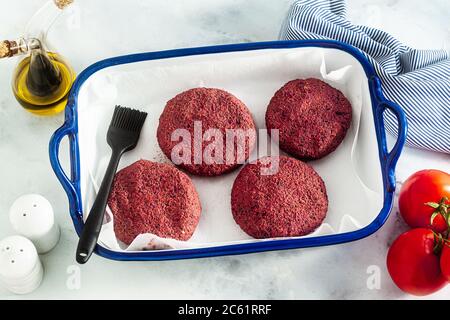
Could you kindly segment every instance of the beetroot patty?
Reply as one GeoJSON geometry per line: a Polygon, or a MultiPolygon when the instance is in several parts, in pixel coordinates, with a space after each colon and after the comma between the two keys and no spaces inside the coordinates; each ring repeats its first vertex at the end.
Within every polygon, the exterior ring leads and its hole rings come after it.
{"type": "Polygon", "coordinates": [[[244,167],[236,179],[232,188],[231,203],[233,216],[235,220],[246,233],[255,238],[267,238],[301,236],[311,233],[321,224],[326,215],[328,207],[328,200],[324,182],[312,167],[294,158],[283,156],[279,157],[266,157],[244,167]],[[261,170],[268,167],[269,163],[278,160],[278,171],[271,175],[263,175],[261,170]]]}
{"type": "Polygon", "coordinates": [[[115,177],[108,203],[114,217],[114,230],[118,239],[128,245],[140,234],[152,233],[164,238],[171,238],[184,241],[190,239],[195,230],[200,218],[201,206],[197,191],[188,176],[171,165],[140,160],[118,172],[115,177]]]}
{"type": "Polygon", "coordinates": [[[279,129],[279,142],[281,149],[292,155],[304,160],[322,158],[336,149],[343,140],[350,126],[352,117],[352,108],[350,103],[342,93],[321,80],[315,79],[308,79],[304,80],[293,80],[282,87],[271,100],[266,113],[266,125],[268,129],[279,129]]]}
{"type": "Polygon", "coordinates": [[[194,174],[205,176],[216,176],[231,171],[247,160],[256,140],[256,130],[251,114],[245,104],[228,92],[219,89],[201,88],[194,88],[178,95],[169,101],[160,117],[157,133],[158,142],[164,154],[182,168],[194,174]],[[175,162],[172,155],[174,147],[185,141],[177,136],[176,141],[172,141],[172,134],[178,129],[186,129],[191,138],[189,143],[190,151],[190,156],[178,151],[175,153],[180,156],[187,156],[181,161],[175,162]],[[227,129],[241,129],[243,133],[252,133],[241,139],[235,139],[227,145],[227,129]],[[220,134],[218,148],[212,151],[211,144],[216,142],[216,137],[206,137],[205,132],[212,128],[220,134]],[[200,139],[194,137],[194,122],[201,123],[201,132],[197,129],[200,134],[200,139]],[[213,155],[208,160],[205,156],[205,149],[207,155],[213,155]],[[202,143],[202,137],[207,141],[202,143]],[[229,156],[227,157],[227,146],[229,156]]]}

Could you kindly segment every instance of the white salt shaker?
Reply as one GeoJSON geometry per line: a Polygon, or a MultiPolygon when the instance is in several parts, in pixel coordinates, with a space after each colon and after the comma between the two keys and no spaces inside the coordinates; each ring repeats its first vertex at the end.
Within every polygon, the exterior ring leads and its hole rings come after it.
{"type": "Polygon", "coordinates": [[[29,194],[18,197],[11,207],[9,214],[10,222],[16,232],[32,241],[36,248],[38,253],[42,254],[47,252],[54,248],[60,237],[60,230],[58,225],[55,221],[53,209],[49,201],[41,195],[35,194],[29,194]]]}
{"type": "Polygon", "coordinates": [[[24,237],[16,235],[8,237],[0,241],[0,282],[5,288],[14,293],[19,294],[24,294],[32,292],[41,284],[43,277],[43,268],[36,249],[31,241],[24,237]]]}

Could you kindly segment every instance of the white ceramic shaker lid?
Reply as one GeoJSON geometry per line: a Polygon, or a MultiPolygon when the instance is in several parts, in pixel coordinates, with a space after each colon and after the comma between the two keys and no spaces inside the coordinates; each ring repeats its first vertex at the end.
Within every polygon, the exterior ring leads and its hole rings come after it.
{"type": "Polygon", "coordinates": [[[53,209],[49,201],[41,195],[35,194],[28,194],[20,197],[14,202],[10,209],[9,214],[10,222],[16,232],[32,241],[36,247],[38,253],[44,253],[50,251],[58,242],[60,234],[59,226],[55,222],[53,209]]]}
{"type": "Polygon", "coordinates": [[[36,249],[31,241],[21,236],[10,236],[0,241],[0,283],[7,289],[18,294],[26,294],[36,289],[41,283],[43,276],[43,269],[36,249]]]}

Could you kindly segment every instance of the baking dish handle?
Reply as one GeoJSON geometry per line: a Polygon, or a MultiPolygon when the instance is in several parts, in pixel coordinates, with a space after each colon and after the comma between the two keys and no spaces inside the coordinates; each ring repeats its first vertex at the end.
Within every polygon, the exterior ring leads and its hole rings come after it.
{"type": "Polygon", "coordinates": [[[382,125],[380,127],[381,132],[383,139],[382,147],[383,149],[383,169],[388,182],[387,188],[389,193],[395,191],[396,184],[395,175],[395,171],[396,165],[405,143],[407,132],[407,121],[403,110],[399,105],[382,97],[379,102],[378,107],[378,118],[382,125]],[[387,148],[383,114],[388,109],[396,116],[398,124],[397,135],[397,141],[389,152],[387,148]]]}
{"type": "MultiPolygon", "coordinates": [[[[81,203],[78,195],[79,185],[79,170],[76,160],[78,156],[78,151],[76,129],[69,125],[70,121],[66,121],[63,126],[56,130],[52,136],[49,143],[49,152],[51,165],[57,177],[64,189],[69,199],[70,210],[71,214],[78,219],[80,219],[81,211],[81,203]],[[69,178],[62,167],[59,158],[59,151],[61,140],[67,136],[68,136],[70,148],[70,156],[71,174],[69,178]]],[[[65,107],[69,109],[69,106],[65,107]]]]}

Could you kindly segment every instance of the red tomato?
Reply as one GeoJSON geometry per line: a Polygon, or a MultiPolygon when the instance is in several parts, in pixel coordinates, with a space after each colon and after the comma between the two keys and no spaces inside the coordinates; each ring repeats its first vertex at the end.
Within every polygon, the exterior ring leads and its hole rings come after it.
{"type": "Polygon", "coordinates": [[[443,275],[447,280],[448,281],[450,281],[450,242],[446,242],[448,243],[444,244],[441,255],[440,262],[441,271],[443,275]]]}
{"type": "Polygon", "coordinates": [[[387,267],[390,275],[395,284],[402,290],[410,294],[421,296],[430,294],[439,290],[446,285],[447,281],[441,273],[439,256],[434,253],[435,241],[435,236],[432,230],[423,228],[411,230],[399,236],[394,242],[389,250],[387,257],[387,267]]]}
{"type": "Polygon", "coordinates": [[[444,217],[440,214],[435,217],[431,226],[431,217],[436,209],[426,204],[430,202],[438,203],[445,197],[450,200],[450,175],[445,172],[437,170],[424,170],[416,173],[409,177],[402,186],[399,197],[399,210],[405,221],[411,228],[431,228],[436,232],[443,233],[449,228],[444,217]]]}

